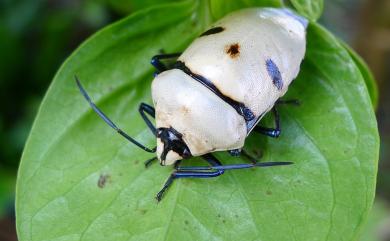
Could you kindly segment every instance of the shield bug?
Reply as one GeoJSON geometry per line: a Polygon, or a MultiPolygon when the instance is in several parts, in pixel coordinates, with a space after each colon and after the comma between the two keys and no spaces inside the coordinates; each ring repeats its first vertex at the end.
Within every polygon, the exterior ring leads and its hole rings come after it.
{"type": "Polygon", "coordinates": [[[226,170],[283,165],[291,164],[291,162],[257,162],[242,149],[247,136],[253,131],[272,137],[278,137],[280,133],[279,116],[276,105],[284,102],[278,99],[286,93],[289,85],[299,72],[301,62],[305,53],[307,20],[286,9],[264,8],[254,8],[233,12],[215,23],[203,33],[182,53],[155,55],[150,62],[157,70],[151,88],[154,107],[144,103],[140,104],[139,111],[146,124],[156,137],[158,145],[154,148],[146,147],[128,135],[119,128],[94,104],[76,77],[78,87],[96,113],[109,125],[131,142],[146,151],[158,154],[146,162],[146,167],[154,160],[158,159],[161,165],[174,165],[175,169],[155,198],[160,201],[164,193],[174,180],[180,178],[207,178],[219,176],[226,170]],[[245,155],[252,163],[224,165],[211,153],[217,151],[227,151],[234,156],[245,155]],[[203,166],[180,166],[180,161],[195,156],[203,158],[209,165],[203,166]],[[256,125],[269,110],[273,113],[275,120],[275,128],[269,128],[256,125]],[[178,59],[171,67],[164,64],[163,59],[178,59]],[[150,117],[156,118],[155,125],[151,122],[150,117]]]}

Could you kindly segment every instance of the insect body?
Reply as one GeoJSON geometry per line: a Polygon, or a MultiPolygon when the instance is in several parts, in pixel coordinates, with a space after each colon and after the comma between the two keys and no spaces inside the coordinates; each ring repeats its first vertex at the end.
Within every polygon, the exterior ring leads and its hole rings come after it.
{"type": "Polygon", "coordinates": [[[94,105],[78,81],[80,89],[96,112],[111,126],[130,141],[149,152],[156,152],[161,165],[170,165],[176,163],[175,170],[157,196],[158,201],[175,178],[196,177],[203,178],[221,175],[225,170],[291,164],[287,162],[274,162],[227,165],[222,165],[210,152],[227,151],[233,155],[246,154],[242,149],[246,138],[252,130],[276,138],[280,133],[278,113],[274,104],[282,102],[277,100],[285,94],[291,81],[297,76],[305,51],[306,20],[286,9],[262,8],[240,10],[228,15],[214,24],[198,38],[181,54],[166,54],[153,56],[152,63],[158,70],[152,84],[152,95],[154,108],[144,103],[140,105],[140,112],[147,125],[157,137],[157,146],[153,149],[147,148],[123,132],[94,105]],[[210,166],[198,167],[179,167],[179,161],[194,156],[200,156],[208,162],[210,166]],[[276,128],[268,128],[256,125],[271,108],[275,116],[276,128]],[[168,67],[160,60],[178,57],[177,62],[172,66],[168,67]],[[156,128],[148,118],[147,114],[156,118],[156,128]]]}

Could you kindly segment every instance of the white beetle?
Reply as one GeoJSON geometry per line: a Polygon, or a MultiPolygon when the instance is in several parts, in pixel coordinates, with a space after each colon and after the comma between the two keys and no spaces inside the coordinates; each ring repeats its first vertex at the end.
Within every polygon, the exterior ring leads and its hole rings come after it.
{"type": "Polygon", "coordinates": [[[157,138],[157,148],[151,149],[145,147],[123,132],[96,107],[78,81],[78,86],[95,111],[112,127],[129,140],[150,153],[157,151],[157,157],[162,165],[170,165],[192,156],[201,156],[211,165],[206,167],[182,167],[178,166],[157,196],[158,201],[175,178],[192,177],[214,177],[222,174],[224,170],[290,164],[286,162],[275,162],[229,165],[222,165],[215,157],[208,153],[227,150],[233,155],[239,155],[247,137],[252,130],[274,137],[278,136],[280,132],[277,112],[274,108],[276,125],[275,129],[256,126],[263,116],[274,107],[279,98],[285,94],[291,81],[297,76],[305,52],[307,20],[286,9],[264,8],[254,8],[233,12],[215,23],[189,46],[182,54],[165,54],[153,56],[152,63],[158,71],[152,85],[152,96],[155,109],[143,102],[140,106],[140,113],[157,138]],[[178,57],[176,64],[169,69],[160,60],[174,57],[178,57]],[[156,118],[156,128],[150,121],[144,113],[156,118]]]}

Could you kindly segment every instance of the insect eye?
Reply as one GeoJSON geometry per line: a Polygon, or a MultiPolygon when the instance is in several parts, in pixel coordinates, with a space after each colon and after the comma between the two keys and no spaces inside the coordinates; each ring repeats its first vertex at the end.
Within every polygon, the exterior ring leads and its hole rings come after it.
{"type": "Polygon", "coordinates": [[[163,130],[159,128],[158,130],[157,128],[157,137],[161,137],[163,133],[163,130]]]}
{"type": "Polygon", "coordinates": [[[191,154],[187,148],[183,150],[182,157],[185,158],[191,157],[191,154]]]}

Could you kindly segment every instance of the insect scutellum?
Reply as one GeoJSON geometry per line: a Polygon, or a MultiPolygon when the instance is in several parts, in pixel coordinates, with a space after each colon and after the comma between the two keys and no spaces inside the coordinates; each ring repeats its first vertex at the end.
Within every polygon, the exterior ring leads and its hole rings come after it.
{"type": "Polygon", "coordinates": [[[92,101],[76,77],[78,87],[93,109],[104,121],[129,141],[148,152],[156,153],[156,157],[148,160],[145,165],[148,166],[154,159],[159,159],[161,165],[174,165],[175,170],[168,179],[156,197],[158,202],[175,178],[203,178],[219,176],[227,170],[292,164],[289,162],[258,162],[243,150],[245,139],[253,131],[272,137],[278,137],[280,133],[279,116],[276,105],[296,102],[279,100],[286,92],[290,83],[298,74],[300,65],[305,53],[307,20],[287,9],[263,8],[252,8],[231,13],[215,23],[195,40],[183,53],[161,54],[153,57],[151,63],[157,70],[151,88],[154,107],[144,103],[140,104],[139,111],[146,124],[156,137],[157,146],[153,148],[146,147],[118,128],[92,101]],[[251,163],[224,165],[211,153],[216,151],[227,151],[233,156],[243,155],[249,159],[251,163]],[[183,167],[179,165],[180,161],[197,155],[207,162],[208,166],[183,167]],[[274,114],[275,128],[264,127],[257,125],[263,116],[270,111],[274,114]],[[176,64],[170,66],[164,65],[163,60],[177,58],[176,64]],[[155,118],[155,125],[150,121],[149,116],[155,118]]]}

